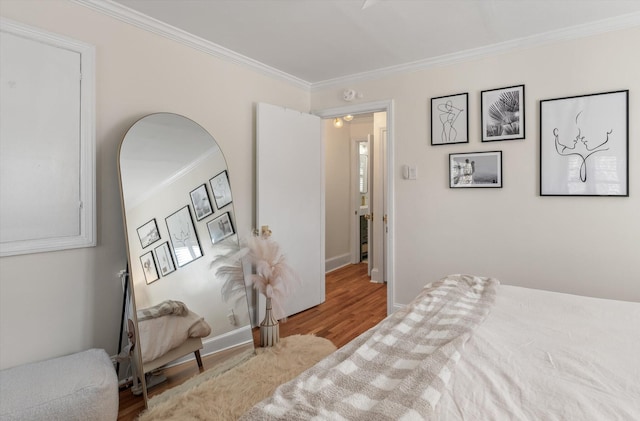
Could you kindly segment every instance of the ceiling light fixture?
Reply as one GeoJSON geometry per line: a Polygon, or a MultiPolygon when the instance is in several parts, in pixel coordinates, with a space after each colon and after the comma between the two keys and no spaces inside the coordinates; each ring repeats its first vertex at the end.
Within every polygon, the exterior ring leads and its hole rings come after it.
{"type": "Polygon", "coordinates": [[[339,128],[343,127],[343,120],[340,118],[334,118],[333,124],[335,128],[339,128]]]}
{"type": "Polygon", "coordinates": [[[346,115],[343,118],[344,121],[349,122],[352,120],[353,120],[354,116],[350,114],[346,115]]]}

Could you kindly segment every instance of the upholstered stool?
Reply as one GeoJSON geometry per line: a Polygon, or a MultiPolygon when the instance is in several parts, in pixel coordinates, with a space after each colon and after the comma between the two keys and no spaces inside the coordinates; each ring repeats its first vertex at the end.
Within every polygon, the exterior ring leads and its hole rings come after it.
{"type": "Polygon", "coordinates": [[[118,411],[118,382],[114,367],[107,353],[101,349],[92,349],[78,353],[45,361],[20,366],[0,371],[0,420],[87,420],[112,421],[117,419],[118,411]]]}

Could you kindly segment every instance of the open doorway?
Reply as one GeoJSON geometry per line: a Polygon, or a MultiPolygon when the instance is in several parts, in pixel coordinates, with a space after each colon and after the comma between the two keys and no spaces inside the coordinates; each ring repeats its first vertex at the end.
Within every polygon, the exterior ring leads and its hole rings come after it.
{"type": "MultiPolygon", "coordinates": [[[[384,268],[379,273],[386,284],[387,304],[387,314],[391,314],[395,310],[394,299],[394,266],[393,205],[394,189],[392,181],[392,175],[394,170],[393,159],[394,129],[393,131],[394,109],[392,99],[367,103],[351,104],[341,107],[313,111],[314,114],[324,119],[323,131],[328,130],[327,124],[332,124],[332,120],[346,115],[381,114],[379,127],[374,128],[374,134],[379,133],[380,149],[385,153],[377,155],[380,160],[378,163],[380,183],[383,193],[379,202],[379,209],[373,209],[373,219],[381,231],[382,245],[378,251],[383,261],[384,268]]],[[[329,162],[329,159],[325,158],[325,172],[349,168],[349,151],[338,157],[335,162],[329,162]]],[[[327,206],[325,216],[325,227],[329,227],[329,212],[336,211],[327,206]]],[[[327,269],[331,269],[331,265],[339,262],[328,257],[325,261],[327,269]]],[[[349,194],[343,191],[344,201],[335,201],[338,203],[349,204],[349,194]]],[[[343,130],[345,140],[349,145],[349,137],[343,130]]],[[[349,261],[351,252],[346,254],[346,265],[349,261]]],[[[373,249],[369,248],[368,255],[371,259],[373,249]]],[[[349,226],[343,226],[342,230],[348,230],[349,226]]],[[[328,183],[324,191],[328,193],[328,183]]],[[[344,259],[344,256],[337,256],[344,259]]]]}

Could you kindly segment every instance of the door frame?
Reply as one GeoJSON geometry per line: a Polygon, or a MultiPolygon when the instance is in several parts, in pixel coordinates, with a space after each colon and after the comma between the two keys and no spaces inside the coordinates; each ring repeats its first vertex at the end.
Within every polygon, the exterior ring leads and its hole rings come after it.
{"type": "Polygon", "coordinates": [[[339,107],[316,110],[310,112],[324,119],[341,117],[347,114],[360,114],[380,112],[386,112],[387,134],[385,164],[386,182],[387,190],[384,195],[384,206],[387,210],[387,227],[389,235],[385,236],[384,252],[384,256],[383,260],[387,263],[385,267],[385,277],[387,284],[387,315],[391,314],[395,309],[395,287],[394,276],[395,256],[394,257],[395,230],[394,207],[395,201],[393,177],[394,171],[394,100],[383,100],[374,102],[355,104],[339,107]]]}

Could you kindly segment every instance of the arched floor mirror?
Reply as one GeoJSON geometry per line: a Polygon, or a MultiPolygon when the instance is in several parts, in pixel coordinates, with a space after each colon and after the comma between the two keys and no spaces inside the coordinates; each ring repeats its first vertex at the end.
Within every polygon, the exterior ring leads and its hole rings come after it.
{"type": "Polygon", "coordinates": [[[223,352],[227,361],[243,361],[242,355],[251,356],[254,351],[247,297],[240,263],[224,276],[219,276],[214,263],[238,249],[233,197],[229,180],[230,175],[222,151],[213,137],[202,127],[188,118],[173,113],[156,113],[138,120],[127,132],[121,144],[119,154],[119,168],[133,307],[130,325],[134,331],[133,338],[136,361],[135,366],[147,407],[153,404],[147,391],[155,381],[150,373],[158,373],[159,368],[187,359],[194,359],[193,365],[202,371],[213,367],[202,366],[200,356],[223,352]]]}

